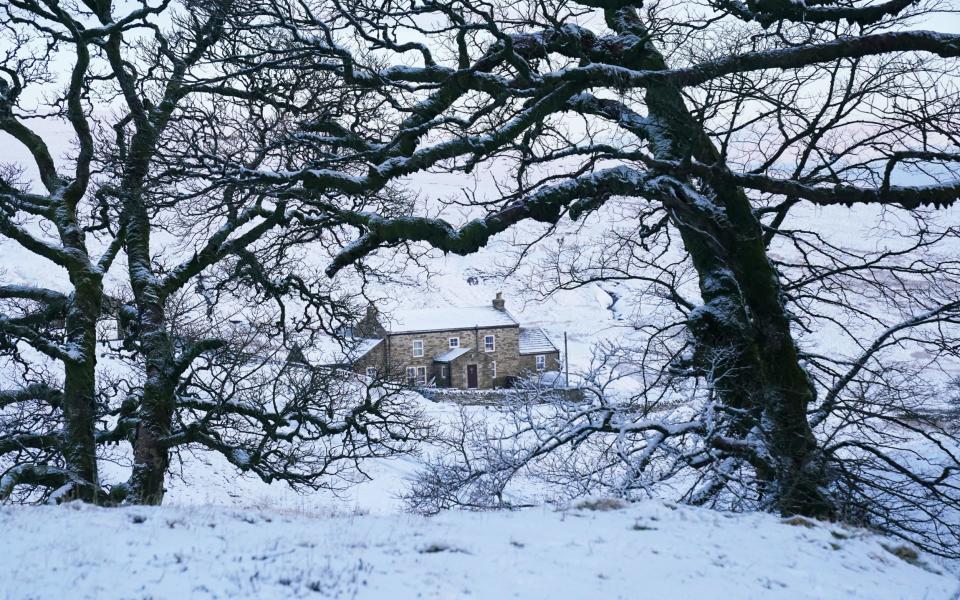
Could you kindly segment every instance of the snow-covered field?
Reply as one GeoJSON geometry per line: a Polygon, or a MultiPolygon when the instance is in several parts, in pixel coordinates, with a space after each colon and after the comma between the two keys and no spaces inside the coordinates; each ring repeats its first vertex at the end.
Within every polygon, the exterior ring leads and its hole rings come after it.
{"type": "Polygon", "coordinates": [[[791,524],[766,514],[735,515],[652,502],[621,507],[600,501],[559,511],[545,508],[514,512],[478,513],[450,512],[431,518],[408,515],[318,515],[286,510],[249,510],[214,506],[102,509],[79,505],[0,508],[4,550],[0,555],[0,598],[390,598],[526,598],[791,599],[956,599],[960,583],[953,577],[913,564],[897,543],[856,530],[801,521],[791,524]]]}

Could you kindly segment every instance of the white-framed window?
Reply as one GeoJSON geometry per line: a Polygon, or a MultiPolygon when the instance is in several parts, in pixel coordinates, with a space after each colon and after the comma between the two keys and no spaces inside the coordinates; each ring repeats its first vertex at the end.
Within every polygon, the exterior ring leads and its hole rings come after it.
{"type": "Polygon", "coordinates": [[[423,340],[413,340],[412,345],[412,353],[414,357],[420,357],[424,356],[424,344],[423,340]]]}
{"type": "Polygon", "coordinates": [[[376,367],[366,367],[366,376],[371,379],[375,379],[377,376],[377,371],[376,367]]]}
{"type": "Polygon", "coordinates": [[[485,352],[491,352],[495,351],[495,335],[486,335],[484,338],[484,346],[485,352]]]}
{"type": "Polygon", "coordinates": [[[417,371],[416,367],[406,367],[406,376],[408,384],[412,385],[416,383],[417,371]]]}
{"type": "Polygon", "coordinates": [[[445,365],[441,365],[440,368],[440,374],[441,378],[445,380],[447,377],[447,366],[445,365]]]}
{"type": "Polygon", "coordinates": [[[459,348],[460,346],[460,341],[459,337],[452,337],[448,339],[449,348],[452,349],[459,348]]]}
{"type": "Polygon", "coordinates": [[[421,366],[416,368],[416,376],[417,382],[421,385],[425,385],[427,381],[427,370],[425,366],[421,366]]]}
{"type": "Polygon", "coordinates": [[[490,364],[491,374],[491,378],[495,379],[497,376],[497,362],[493,360],[490,364]]]}
{"type": "Polygon", "coordinates": [[[536,355],[535,359],[536,361],[536,367],[537,371],[541,371],[545,370],[546,360],[545,355],[536,355]]]}

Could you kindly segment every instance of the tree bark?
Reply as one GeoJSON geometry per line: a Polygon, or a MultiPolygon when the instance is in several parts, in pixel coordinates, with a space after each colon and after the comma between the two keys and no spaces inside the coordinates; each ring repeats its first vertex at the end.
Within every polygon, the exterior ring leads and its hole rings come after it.
{"type": "MultiPolygon", "coordinates": [[[[734,423],[735,434],[757,442],[749,457],[764,485],[765,503],[782,513],[831,518],[834,511],[825,489],[827,482],[817,445],[807,419],[807,409],[816,396],[809,378],[800,361],[781,291],[778,273],[767,258],[761,226],[743,189],[717,176],[694,190],[685,187],[667,191],[665,202],[697,272],[704,305],[691,314],[690,328],[698,349],[695,361],[707,374],[719,402],[743,413],[734,423]]],[[[690,113],[678,88],[671,84],[648,86],[645,99],[656,134],[651,144],[656,158],[678,162],[692,157],[706,164],[721,164],[722,158],[704,131],[690,113]]],[[[609,25],[619,31],[629,30],[645,39],[647,33],[632,8],[606,12],[609,25]]],[[[647,42],[636,61],[643,68],[661,70],[669,68],[661,55],[647,42]]]]}
{"type": "Polygon", "coordinates": [[[173,342],[167,328],[164,310],[164,299],[159,281],[152,267],[150,253],[150,224],[149,215],[140,192],[147,166],[145,160],[130,171],[124,204],[126,216],[126,245],[131,283],[139,316],[139,341],[145,364],[145,376],[138,416],[139,423],[134,436],[134,467],[129,483],[127,502],[158,505],[163,501],[165,476],[169,461],[169,449],[163,441],[170,432],[176,404],[174,387],[170,376],[175,359],[173,342]]]}
{"type": "Polygon", "coordinates": [[[96,380],[96,324],[100,314],[102,301],[102,283],[99,274],[71,274],[75,290],[66,314],[65,324],[67,343],[77,360],[65,361],[64,386],[61,410],[64,417],[62,451],[68,472],[77,478],[74,490],[67,498],[96,503],[101,500],[98,496],[99,492],[95,427],[97,416],[96,380]]]}
{"type": "Polygon", "coordinates": [[[163,306],[150,302],[140,308],[142,317],[141,330],[141,348],[145,355],[146,374],[138,416],[139,421],[134,440],[134,467],[130,482],[130,492],[127,498],[131,503],[158,505],[162,503],[165,491],[164,484],[166,472],[169,465],[169,449],[163,440],[170,432],[175,405],[175,392],[166,374],[173,362],[173,348],[163,317],[163,306]]]}

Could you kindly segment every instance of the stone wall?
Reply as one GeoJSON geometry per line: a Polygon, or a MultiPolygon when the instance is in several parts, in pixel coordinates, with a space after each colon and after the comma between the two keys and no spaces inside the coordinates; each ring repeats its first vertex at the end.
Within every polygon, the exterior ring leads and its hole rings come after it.
{"type": "Polygon", "coordinates": [[[567,402],[582,402],[585,395],[583,389],[575,388],[545,389],[538,393],[528,390],[521,393],[514,389],[476,390],[471,390],[436,388],[423,388],[418,390],[421,395],[434,402],[447,402],[465,405],[497,405],[520,400],[532,404],[540,404],[561,399],[567,402]]]}
{"type": "Polygon", "coordinates": [[[460,357],[448,365],[450,372],[450,387],[463,389],[467,389],[468,379],[467,371],[468,365],[473,364],[477,365],[478,383],[478,389],[490,389],[496,387],[504,387],[507,378],[502,373],[502,359],[499,352],[489,353],[472,351],[460,357]],[[497,368],[496,379],[493,375],[493,361],[497,361],[497,368]]]}
{"type": "Polygon", "coordinates": [[[408,333],[389,336],[389,362],[402,373],[408,367],[426,366],[431,372],[434,357],[450,351],[449,339],[455,337],[459,339],[459,347],[472,349],[470,353],[460,357],[450,364],[451,386],[466,389],[466,364],[478,364],[478,386],[485,389],[505,385],[509,377],[517,376],[520,372],[519,355],[519,327],[509,327],[466,329],[438,332],[408,333]],[[423,340],[424,350],[422,358],[413,356],[413,340],[423,340]],[[494,349],[491,353],[485,350],[484,337],[488,335],[494,335],[494,349]],[[497,379],[492,378],[492,361],[497,363],[497,379]]]}
{"type": "MultiPolygon", "coordinates": [[[[428,382],[434,379],[439,387],[446,385],[441,379],[440,365],[434,363],[433,358],[448,351],[450,337],[459,337],[461,347],[471,347],[471,351],[446,364],[451,387],[463,389],[467,388],[467,364],[478,365],[478,388],[485,389],[509,387],[513,378],[521,378],[536,372],[536,354],[518,354],[518,327],[480,328],[481,351],[476,351],[476,332],[472,330],[404,334],[391,336],[354,364],[354,370],[359,374],[364,374],[367,367],[374,367],[380,375],[386,374],[390,379],[403,380],[406,376],[406,367],[422,367],[426,369],[428,382]],[[487,352],[482,349],[483,336],[495,335],[495,351],[487,352]],[[413,357],[413,340],[424,340],[424,353],[422,357],[413,357]],[[497,363],[496,378],[493,378],[492,361],[497,363]]],[[[545,371],[564,371],[559,352],[545,352],[545,371]]]]}
{"type": "Polygon", "coordinates": [[[359,374],[365,374],[368,367],[372,367],[377,369],[378,374],[386,374],[395,373],[395,369],[387,369],[387,344],[385,339],[368,353],[355,361],[352,366],[353,370],[359,374]]]}
{"type": "Polygon", "coordinates": [[[533,373],[537,372],[536,365],[536,356],[541,355],[545,355],[545,371],[563,371],[563,366],[560,360],[560,355],[558,351],[553,352],[548,352],[532,354],[527,354],[519,355],[519,370],[521,374],[526,373],[533,373]]]}

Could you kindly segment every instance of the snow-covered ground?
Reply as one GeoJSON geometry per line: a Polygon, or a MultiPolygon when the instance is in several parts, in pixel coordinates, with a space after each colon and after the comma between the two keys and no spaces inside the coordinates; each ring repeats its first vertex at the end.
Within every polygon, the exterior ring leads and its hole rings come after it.
{"type": "Polygon", "coordinates": [[[960,589],[957,579],[911,562],[911,555],[894,542],[856,530],[801,521],[791,524],[766,514],[735,515],[652,502],[622,507],[602,501],[560,511],[544,508],[515,512],[477,513],[452,512],[429,518],[410,515],[316,515],[287,510],[245,510],[214,506],[102,509],[79,505],[0,508],[4,547],[0,557],[0,598],[385,598],[579,599],[602,598],[848,599],[953,600],[960,589]]]}
{"type": "Polygon", "coordinates": [[[370,478],[346,487],[342,481],[328,479],[327,483],[338,487],[332,490],[296,491],[280,481],[269,486],[253,475],[240,473],[219,454],[206,452],[182,455],[183,463],[175,469],[176,475],[168,479],[164,505],[176,507],[216,506],[239,509],[266,509],[309,514],[328,514],[357,513],[386,516],[403,512],[405,507],[399,496],[408,489],[410,480],[423,465],[416,456],[402,456],[386,459],[373,459],[364,461],[362,469],[370,478]]]}

